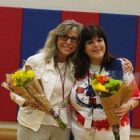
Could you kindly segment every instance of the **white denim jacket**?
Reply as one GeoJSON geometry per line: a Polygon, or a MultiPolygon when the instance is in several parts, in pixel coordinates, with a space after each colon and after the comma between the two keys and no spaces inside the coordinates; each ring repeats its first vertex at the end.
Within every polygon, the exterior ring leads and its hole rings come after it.
{"type": "MultiPolygon", "coordinates": [[[[56,72],[54,66],[54,59],[50,60],[50,62],[46,63],[45,64],[44,58],[44,54],[42,53],[38,53],[40,54],[36,54],[28,58],[25,64],[26,64],[30,65],[35,72],[37,77],[40,78],[41,78],[44,90],[48,100],[50,100],[55,84],[56,78],[56,72]]],[[[20,107],[18,112],[18,116],[17,119],[20,124],[27,127],[33,129],[31,130],[37,131],[40,127],[42,121],[45,114],[45,113],[37,109],[34,109],[30,107],[24,107],[20,106],[26,101],[21,97],[16,95],[15,93],[11,92],[11,99],[15,101],[20,107]]],[[[74,82],[74,68],[72,63],[71,62],[68,68],[69,72],[69,77],[72,82],[74,82]]],[[[58,98],[56,98],[56,99],[58,103],[58,98]]],[[[73,87],[70,87],[70,91],[71,89],[73,87]]]]}

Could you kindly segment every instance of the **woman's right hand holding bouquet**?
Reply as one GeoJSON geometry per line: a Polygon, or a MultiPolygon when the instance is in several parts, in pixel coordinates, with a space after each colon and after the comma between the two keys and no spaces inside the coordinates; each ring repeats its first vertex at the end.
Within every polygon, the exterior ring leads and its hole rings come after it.
{"type": "Polygon", "coordinates": [[[121,107],[115,108],[115,112],[118,117],[122,118],[124,115],[130,111],[132,111],[138,104],[137,100],[136,100],[132,98],[131,98],[126,102],[128,103],[123,103],[119,106],[121,107]]]}
{"type": "Polygon", "coordinates": [[[25,101],[22,105],[22,107],[27,107],[28,106],[38,109],[42,111],[44,111],[44,110],[40,104],[38,103],[32,103],[26,100],[25,101]]]}

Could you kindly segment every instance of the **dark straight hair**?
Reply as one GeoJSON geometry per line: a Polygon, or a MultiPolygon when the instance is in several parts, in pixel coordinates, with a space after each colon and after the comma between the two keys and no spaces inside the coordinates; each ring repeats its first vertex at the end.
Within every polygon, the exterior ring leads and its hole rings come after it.
{"type": "Polygon", "coordinates": [[[89,71],[90,63],[89,58],[85,52],[85,45],[87,41],[91,40],[96,37],[103,38],[103,41],[104,39],[106,49],[103,60],[101,64],[101,68],[100,72],[104,66],[106,69],[110,67],[111,64],[115,58],[115,57],[112,56],[109,52],[107,39],[105,34],[102,28],[103,27],[101,27],[97,25],[89,24],[91,25],[85,25],[82,31],[81,32],[80,40],[79,45],[77,51],[77,57],[75,63],[75,77],[78,79],[84,78],[88,72],[89,71]]]}

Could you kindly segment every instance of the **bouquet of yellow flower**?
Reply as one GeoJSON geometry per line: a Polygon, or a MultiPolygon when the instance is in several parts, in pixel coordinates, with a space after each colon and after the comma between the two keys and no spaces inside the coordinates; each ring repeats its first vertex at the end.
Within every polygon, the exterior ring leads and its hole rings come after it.
{"type": "Polygon", "coordinates": [[[17,71],[13,74],[7,74],[6,77],[6,82],[3,82],[2,85],[5,88],[24,98],[29,104],[30,106],[35,107],[37,103],[38,104],[40,105],[39,109],[47,113],[50,113],[54,118],[60,127],[64,130],[66,127],[66,123],[65,125],[61,119],[58,114],[57,115],[53,109],[53,108],[48,100],[45,95],[42,84],[40,79],[36,79],[35,74],[31,67],[27,65],[25,67],[25,70],[19,70],[17,71]]]}
{"type": "Polygon", "coordinates": [[[94,75],[91,80],[91,84],[93,88],[98,94],[99,95],[105,112],[107,116],[109,122],[112,127],[114,135],[116,140],[120,140],[119,131],[120,118],[116,116],[115,112],[114,114],[114,109],[118,107],[123,103],[127,102],[131,96],[135,88],[135,84],[133,83],[127,84],[120,80],[114,79],[105,75],[94,75]]]}

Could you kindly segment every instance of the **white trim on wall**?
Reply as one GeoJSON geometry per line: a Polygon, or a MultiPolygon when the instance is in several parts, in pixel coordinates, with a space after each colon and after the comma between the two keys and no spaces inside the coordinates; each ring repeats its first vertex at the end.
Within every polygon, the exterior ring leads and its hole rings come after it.
{"type": "Polygon", "coordinates": [[[119,14],[138,15],[140,15],[140,0],[0,0],[0,6],[3,7],[13,7],[30,8],[41,9],[60,10],[73,11],[90,12],[108,13],[119,14]]]}

